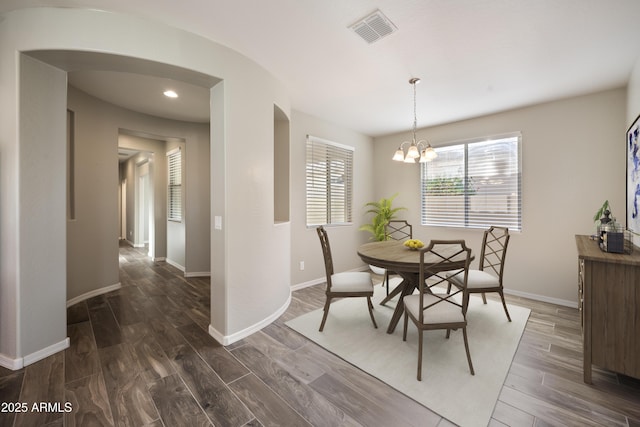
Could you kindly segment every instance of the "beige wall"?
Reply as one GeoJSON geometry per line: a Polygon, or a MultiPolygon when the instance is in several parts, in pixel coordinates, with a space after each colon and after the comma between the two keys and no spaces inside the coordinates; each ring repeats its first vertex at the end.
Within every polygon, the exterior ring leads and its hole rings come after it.
{"type": "MultiPolygon", "coordinates": [[[[446,142],[518,131],[522,132],[522,152],[523,230],[512,234],[505,273],[505,286],[511,292],[535,296],[565,304],[577,303],[575,234],[590,234],[595,232],[592,217],[606,198],[610,201],[614,215],[624,221],[624,140],[626,96],[624,88],[529,107],[469,120],[419,130],[418,138],[427,138],[435,146],[446,142]]],[[[414,235],[420,239],[445,238],[465,238],[478,256],[481,242],[482,231],[420,226],[419,166],[392,162],[391,157],[398,144],[409,137],[407,133],[376,138],[375,143],[374,180],[376,197],[383,197],[399,192],[398,204],[410,208],[405,215],[414,226],[414,235]]]]}
{"type": "Polygon", "coordinates": [[[627,97],[627,113],[626,117],[627,121],[627,127],[631,125],[638,115],[640,115],[640,56],[635,64],[629,79],[627,97]]]}
{"type": "Polygon", "coordinates": [[[325,276],[323,260],[320,244],[315,228],[306,228],[306,183],[305,179],[306,149],[306,134],[343,144],[355,147],[354,162],[353,224],[346,226],[327,227],[333,255],[336,272],[362,268],[363,264],[356,252],[359,245],[368,241],[369,237],[367,233],[358,230],[365,220],[364,205],[374,198],[374,176],[378,173],[373,167],[373,151],[372,138],[326,122],[309,115],[293,110],[291,121],[291,218],[292,222],[291,259],[291,283],[296,286],[323,281],[325,276]],[[301,271],[298,266],[302,260],[305,264],[305,270],[301,271]]]}

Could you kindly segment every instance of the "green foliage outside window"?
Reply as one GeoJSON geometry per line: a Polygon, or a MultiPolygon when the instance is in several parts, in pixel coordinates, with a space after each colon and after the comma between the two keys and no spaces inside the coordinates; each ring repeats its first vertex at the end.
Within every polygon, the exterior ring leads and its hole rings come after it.
{"type": "Polygon", "coordinates": [[[438,177],[440,178],[428,179],[426,182],[426,195],[434,196],[443,195],[452,195],[475,194],[476,190],[472,177],[467,177],[467,186],[465,187],[463,177],[438,177]]]}

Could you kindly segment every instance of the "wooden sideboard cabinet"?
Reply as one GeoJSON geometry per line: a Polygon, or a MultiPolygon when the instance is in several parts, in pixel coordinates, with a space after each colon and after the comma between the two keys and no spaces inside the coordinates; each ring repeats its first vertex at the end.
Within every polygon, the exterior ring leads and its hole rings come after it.
{"type": "Polygon", "coordinates": [[[591,383],[592,373],[592,364],[614,372],[640,379],[640,249],[635,246],[633,254],[621,254],[607,253],[600,250],[596,242],[587,236],[576,235],[579,266],[579,303],[583,332],[584,370],[584,383],[591,383]]]}

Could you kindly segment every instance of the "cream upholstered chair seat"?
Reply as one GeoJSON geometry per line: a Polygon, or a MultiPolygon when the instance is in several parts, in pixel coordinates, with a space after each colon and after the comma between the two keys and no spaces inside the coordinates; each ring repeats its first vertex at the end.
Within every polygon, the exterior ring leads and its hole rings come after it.
{"type": "Polygon", "coordinates": [[[493,226],[484,231],[480,260],[478,269],[469,270],[467,276],[467,285],[463,288],[462,283],[462,276],[457,276],[450,273],[446,275],[448,283],[447,292],[450,292],[452,285],[460,289],[464,289],[465,299],[464,297],[465,306],[469,302],[469,294],[474,293],[481,293],[484,304],[487,304],[485,293],[495,292],[499,294],[501,299],[504,310],[509,323],[511,320],[504,296],[503,285],[503,277],[506,253],[510,236],[507,228],[493,226]]]}
{"type": "Polygon", "coordinates": [[[340,273],[336,273],[331,276],[332,287],[331,288],[332,292],[373,292],[373,284],[371,276],[368,272],[342,272],[340,273]]]}
{"type": "MultiPolygon", "coordinates": [[[[500,283],[499,278],[487,272],[479,270],[469,270],[468,274],[467,285],[467,289],[482,288],[486,288],[499,287],[500,283]]],[[[449,280],[458,287],[462,287],[462,281],[460,275],[449,275],[449,280]]]]}
{"type": "MultiPolygon", "coordinates": [[[[447,303],[437,303],[449,296],[445,294],[425,294],[423,303],[425,307],[430,307],[424,311],[423,320],[423,324],[444,324],[460,322],[461,323],[465,322],[465,317],[459,306],[447,303]]],[[[416,318],[419,318],[420,302],[420,295],[407,295],[403,300],[407,311],[416,318]]]]}

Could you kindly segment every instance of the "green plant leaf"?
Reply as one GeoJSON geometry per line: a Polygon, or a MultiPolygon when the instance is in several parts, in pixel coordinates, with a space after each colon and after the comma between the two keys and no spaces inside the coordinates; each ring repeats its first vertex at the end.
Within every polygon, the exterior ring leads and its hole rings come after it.
{"type": "Polygon", "coordinates": [[[598,211],[596,213],[593,218],[593,221],[597,223],[601,219],[604,214],[605,211],[607,210],[611,211],[610,208],[609,202],[610,201],[606,200],[605,201],[598,211]]]}
{"type": "Polygon", "coordinates": [[[365,214],[373,214],[373,216],[370,223],[362,225],[359,229],[363,231],[369,231],[372,235],[371,240],[382,241],[387,240],[388,236],[386,234],[386,226],[390,220],[395,219],[397,212],[407,209],[404,207],[392,207],[393,201],[398,195],[397,193],[388,198],[381,198],[380,200],[366,203],[364,207],[369,207],[365,214]]]}

